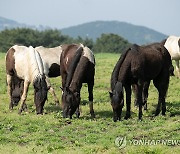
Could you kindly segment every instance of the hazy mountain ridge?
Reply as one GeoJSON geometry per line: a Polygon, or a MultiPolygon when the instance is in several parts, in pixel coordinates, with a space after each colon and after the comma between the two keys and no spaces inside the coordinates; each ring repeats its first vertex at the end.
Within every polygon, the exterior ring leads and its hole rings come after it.
{"type": "MultiPolygon", "coordinates": [[[[160,41],[166,38],[167,36],[163,34],[149,28],[141,26],[138,26],[124,22],[114,21],[96,21],[92,22],[86,23],[61,29],[62,33],[70,36],[75,38],[79,36],[83,37],[81,38],[85,38],[87,37],[92,39],[95,40],[99,37],[100,37],[102,33],[112,33],[117,34],[123,37],[132,43],[143,44],[151,43],[160,41]]],[[[39,25],[40,26],[35,26],[23,24],[16,22],[16,21],[0,17],[0,31],[4,30],[5,29],[10,29],[19,27],[20,28],[25,28],[23,27],[40,30],[50,29],[50,27],[39,25]]]]}
{"type": "Polygon", "coordinates": [[[39,25],[39,26],[28,25],[26,24],[17,22],[13,20],[1,17],[0,18],[0,31],[7,29],[20,28],[28,28],[40,30],[50,29],[50,27],[46,26],[39,25]]]}
{"type": "Polygon", "coordinates": [[[146,27],[142,26],[138,26],[124,22],[114,21],[94,21],[96,22],[91,22],[67,28],[61,29],[62,33],[70,36],[75,37],[81,36],[83,38],[87,38],[85,37],[91,38],[94,40],[101,36],[102,33],[112,33],[117,34],[123,37],[129,41],[129,42],[134,43],[140,44],[144,44],[161,41],[162,40],[166,38],[167,36],[161,33],[146,27]]]}

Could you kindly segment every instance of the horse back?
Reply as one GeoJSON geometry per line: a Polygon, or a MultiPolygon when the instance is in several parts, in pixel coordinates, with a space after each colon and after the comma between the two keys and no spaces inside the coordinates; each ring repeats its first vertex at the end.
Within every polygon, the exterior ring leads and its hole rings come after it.
{"type": "Polygon", "coordinates": [[[60,68],[63,67],[63,70],[66,72],[68,72],[68,69],[74,56],[75,56],[76,50],[77,50],[79,46],[77,44],[73,44],[67,45],[69,44],[65,44],[63,45],[62,46],[62,54],[60,58],[60,68]]]}
{"type": "Polygon", "coordinates": [[[70,86],[72,90],[75,89],[80,89],[82,84],[83,83],[94,82],[95,67],[95,61],[94,56],[92,52],[89,48],[85,47],[82,45],[70,44],[72,45],[63,45],[62,48],[63,49],[61,58],[60,63],[60,69],[62,77],[66,75],[67,75],[66,85],[70,86]]]}
{"type": "Polygon", "coordinates": [[[120,81],[126,80],[127,79],[128,80],[129,78],[134,79],[140,78],[144,80],[150,80],[156,78],[162,71],[163,70],[167,69],[168,72],[167,66],[168,68],[169,66],[171,61],[170,56],[168,52],[163,46],[164,45],[156,44],[152,44],[154,45],[142,46],[132,46],[130,51],[127,54],[125,59],[120,68],[119,77],[118,77],[120,81]]]}
{"type": "Polygon", "coordinates": [[[6,62],[6,73],[12,76],[14,75],[15,71],[15,61],[14,54],[15,50],[12,48],[10,48],[7,53],[5,58],[6,62]]]}
{"type": "Polygon", "coordinates": [[[43,62],[44,74],[45,72],[46,76],[51,77],[55,77],[60,76],[60,59],[62,51],[62,50],[61,46],[59,46],[52,48],[46,48],[42,46],[38,46],[40,47],[36,47],[35,50],[37,50],[41,57],[43,62]]]}
{"type": "Polygon", "coordinates": [[[25,73],[28,69],[27,67],[28,59],[26,59],[27,55],[27,52],[26,52],[28,48],[24,46],[19,46],[15,45],[9,49],[6,55],[6,69],[8,74],[13,75],[15,74],[21,78],[24,79],[24,71],[25,73]],[[26,68],[26,69],[24,68],[25,66],[26,68]]]}
{"type": "Polygon", "coordinates": [[[169,36],[166,41],[164,45],[166,49],[167,49],[171,56],[171,57],[173,60],[180,59],[180,37],[173,36],[169,36]]]}

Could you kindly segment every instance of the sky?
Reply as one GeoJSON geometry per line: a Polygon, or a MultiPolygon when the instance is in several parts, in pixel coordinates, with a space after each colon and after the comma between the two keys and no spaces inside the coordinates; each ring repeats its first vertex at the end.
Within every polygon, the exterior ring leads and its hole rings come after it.
{"type": "Polygon", "coordinates": [[[0,16],[6,18],[14,20],[20,23],[25,23],[25,24],[38,26],[39,25],[48,26],[52,28],[57,28],[59,29],[77,25],[93,21],[101,20],[106,21],[121,21],[133,24],[147,27],[168,35],[173,35],[180,36],[180,0],[0,0],[0,16]]]}

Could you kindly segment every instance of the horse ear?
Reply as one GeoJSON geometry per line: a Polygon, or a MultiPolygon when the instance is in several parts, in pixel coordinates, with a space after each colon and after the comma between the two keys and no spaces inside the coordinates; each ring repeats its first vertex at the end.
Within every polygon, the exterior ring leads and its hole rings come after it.
{"type": "Polygon", "coordinates": [[[50,86],[47,86],[47,90],[51,89],[50,88],[50,86]]]}
{"type": "Polygon", "coordinates": [[[75,92],[74,94],[76,97],[80,97],[80,93],[79,92],[75,92]]]}
{"type": "Polygon", "coordinates": [[[70,95],[71,92],[69,88],[67,86],[65,89],[70,95]]]}
{"type": "Polygon", "coordinates": [[[64,91],[62,87],[59,88],[63,91],[64,91]]]}
{"type": "Polygon", "coordinates": [[[113,94],[110,90],[109,93],[111,99],[113,95],[113,94]]]}

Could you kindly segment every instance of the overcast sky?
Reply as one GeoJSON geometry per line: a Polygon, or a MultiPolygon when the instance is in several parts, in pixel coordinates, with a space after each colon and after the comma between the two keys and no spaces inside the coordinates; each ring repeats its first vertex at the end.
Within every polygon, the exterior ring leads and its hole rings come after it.
{"type": "Polygon", "coordinates": [[[180,0],[0,0],[0,16],[3,17],[14,20],[18,22],[36,26],[40,25],[49,26],[53,28],[64,28],[88,22],[100,20],[105,20],[112,21],[110,20],[124,21],[132,24],[145,26],[153,29],[168,35],[176,35],[180,36],[180,0]]]}

